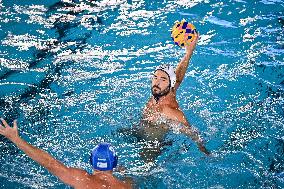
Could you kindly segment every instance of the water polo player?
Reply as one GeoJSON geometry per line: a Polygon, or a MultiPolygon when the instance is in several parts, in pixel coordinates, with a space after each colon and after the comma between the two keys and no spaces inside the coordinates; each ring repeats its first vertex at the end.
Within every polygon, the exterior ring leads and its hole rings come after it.
{"type": "Polygon", "coordinates": [[[152,80],[152,84],[151,88],[152,96],[147,103],[143,111],[143,122],[145,123],[140,126],[143,130],[143,135],[151,136],[152,139],[156,138],[158,141],[162,141],[165,134],[169,129],[177,133],[183,133],[187,135],[193,139],[197,144],[200,150],[209,156],[209,151],[205,148],[203,141],[200,136],[197,130],[191,127],[184,114],[180,109],[178,103],[176,99],[176,92],[183,80],[187,69],[189,64],[189,61],[192,55],[198,40],[198,33],[196,33],[195,40],[190,43],[186,43],[185,46],[186,52],[183,58],[177,66],[175,70],[171,65],[161,65],[157,67],[153,74],[152,80]]]}
{"type": "Polygon", "coordinates": [[[12,142],[27,155],[32,159],[44,167],[51,173],[59,178],[64,183],[78,189],[110,188],[117,189],[123,189],[132,188],[130,182],[131,181],[125,182],[121,181],[114,177],[112,173],[113,169],[117,164],[117,157],[115,152],[113,148],[110,144],[106,143],[101,143],[95,147],[90,156],[90,161],[94,170],[93,174],[90,174],[83,169],[67,167],[62,163],[56,159],[46,152],[40,149],[29,144],[23,139],[19,136],[16,121],[13,122],[13,127],[10,127],[5,120],[1,119],[0,126],[0,134],[6,137],[12,142]]]}

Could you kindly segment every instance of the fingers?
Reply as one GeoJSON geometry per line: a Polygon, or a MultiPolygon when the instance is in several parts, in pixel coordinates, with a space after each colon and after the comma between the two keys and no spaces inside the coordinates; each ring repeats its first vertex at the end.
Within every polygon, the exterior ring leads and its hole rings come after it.
{"type": "Polygon", "coordinates": [[[200,36],[200,34],[197,30],[196,36],[199,38],[200,36]]]}
{"type": "Polygon", "coordinates": [[[3,125],[1,123],[0,125],[0,131],[4,129],[5,129],[3,125]]]}
{"type": "Polygon", "coordinates": [[[194,40],[192,42],[186,41],[188,40],[185,41],[186,47],[187,50],[191,50],[194,49],[198,42],[199,38],[199,33],[195,33],[194,36],[194,40]]]}
{"type": "Polygon", "coordinates": [[[4,132],[5,128],[1,123],[0,126],[0,134],[3,135],[4,135],[4,132]]]}
{"type": "Polygon", "coordinates": [[[13,123],[13,128],[17,130],[18,126],[17,128],[17,120],[14,120],[13,123]]]}
{"type": "MultiPolygon", "coordinates": [[[[9,124],[2,118],[0,118],[1,122],[2,120],[2,125],[0,122],[0,129],[2,129],[2,130],[6,128],[10,128],[9,124]]],[[[14,120],[13,123],[13,127],[17,129],[17,120],[14,120]]]]}
{"type": "Polygon", "coordinates": [[[198,31],[195,35],[195,37],[194,42],[197,43],[197,41],[198,41],[200,36],[198,31]]]}
{"type": "Polygon", "coordinates": [[[2,122],[5,127],[10,127],[6,121],[2,118],[0,118],[2,122]]]}
{"type": "Polygon", "coordinates": [[[193,40],[196,41],[199,39],[200,35],[198,31],[194,34],[195,39],[193,40]]]}

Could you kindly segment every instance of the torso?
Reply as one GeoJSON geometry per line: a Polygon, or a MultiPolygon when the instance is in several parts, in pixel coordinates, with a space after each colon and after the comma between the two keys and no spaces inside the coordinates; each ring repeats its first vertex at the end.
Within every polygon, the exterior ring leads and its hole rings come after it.
{"type": "Polygon", "coordinates": [[[157,156],[161,153],[161,148],[165,146],[171,145],[172,141],[169,141],[165,138],[167,133],[171,130],[175,133],[180,133],[180,128],[184,126],[177,117],[180,117],[180,114],[184,114],[179,110],[179,106],[173,94],[163,99],[157,103],[153,97],[149,100],[145,107],[143,111],[142,119],[140,123],[139,127],[136,131],[137,138],[142,139],[142,142],[144,141],[145,144],[142,143],[142,150],[141,155],[142,159],[146,162],[151,162],[155,160],[157,156]]]}
{"type": "Polygon", "coordinates": [[[140,122],[141,135],[143,135],[146,140],[155,140],[162,141],[166,133],[171,129],[176,132],[182,126],[181,120],[179,120],[175,119],[176,115],[174,114],[178,113],[182,113],[176,100],[175,95],[169,95],[169,97],[164,99],[160,101],[157,103],[153,97],[149,100],[144,109],[143,112],[141,123],[140,122]]]}
{"type": "Polygon", "coordinates": [[[153,123],[156,123],[161,116],[168,117],[169,117],[166,112],[166,108],[179,109],[179,106],[174,95],[172,95],[168,97],[157,103],[152,96],[146,105],[143,112],[143,120],[146,120],[153,123]]]}

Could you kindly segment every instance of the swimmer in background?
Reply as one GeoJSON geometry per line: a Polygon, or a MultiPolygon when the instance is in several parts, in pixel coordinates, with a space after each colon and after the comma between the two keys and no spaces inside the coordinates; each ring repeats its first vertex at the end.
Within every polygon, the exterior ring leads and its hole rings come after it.
{"type": "Polygon", "coordinates": [[[177,66],[175,70],[171,65],[162,65],[158,66],[153,74],[152,81],[151,92],[152,90],[152,96],[147,103],[143,111],[142,116],[142,121],[140,125],[140,131],[139,135],[148,139],[162,141],[166,133],[170,130],[174,131],[176,133],[183,133],[193,139],[197,143],[198,147],[204,154],[209,155],[209,151],[205,148],[204,143],[202,139],[199,134],[198,130],[192,127],[191,126],[185,117],[184,113],[180,109],[178,103],[176,99],[176,92],[183,80],[187,69],[189,64],[189,61],[192,55],[198,40],[200,34],[196,34],[195,39],[192,43],[187,43],[185,46],[186,54],[177,66]]]}
{"type": "Polygon", "coordinates": [[[93,174],[90,174],[83,169],[68,167],[56,159],[46,152],[40,149],[29,144],[19,136],[18,131],[16,120],[15,119],[13,123],[13,127],[10,127],[5,120],[1,118],[2,125],[0,121],[0,134],[6,137],[12,142],[27,155],[32,159],[44,167],[51,173],[59,178],[63,182],[68,185],[77,189],[87,189],[102,188],[125,189],[132,188],[131,184],[132,182],[130,179],[124,182],[119,180],[112,175],[113,168],[115,168],[117,163],[117,157],[114,150],[110,144],[106,143],[101,143],[95,147],[90,156],[90,161],[94,170],[93,174]]]}

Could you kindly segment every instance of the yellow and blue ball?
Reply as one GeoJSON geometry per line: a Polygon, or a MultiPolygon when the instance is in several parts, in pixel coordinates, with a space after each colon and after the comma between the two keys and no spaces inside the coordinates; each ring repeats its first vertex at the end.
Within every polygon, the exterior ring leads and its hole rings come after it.
{"type": "Polygon", "coordinates": [[[176,22],[171,31],[171,37],[175,44],[181,47],[184,47],[186,42],[186,41],[190,43],[194,41],[197,36],[197,31],[194,25],[185,21],[186,20],[183,20],[179,22],[176,22]]]}

